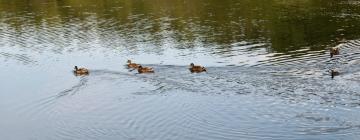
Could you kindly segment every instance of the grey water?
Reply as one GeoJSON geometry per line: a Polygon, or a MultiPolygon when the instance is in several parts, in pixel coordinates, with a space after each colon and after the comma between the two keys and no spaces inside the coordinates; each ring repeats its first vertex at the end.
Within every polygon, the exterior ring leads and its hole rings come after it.
{"type": "Polygon", "coordinates": [[[8,140],[96,140],[100,139],[111,140],[174,140],[194,139],[215,140],[264,139],[360,139],[360,2],[353,0],[266,0],[195,0],[102,0],[98,1],[76,0],[0,0],[0,138],[8,140]],[[136,70],[128,69],[125,64],[128,59],[155,69],[155,74],[138,74],[136,70]],[[91,73],[86,76],[75,76],[72,71],[75,65],[88,68],[91,73]],[[190,63],[200,64],[207,68],[207,72],[199,73],[191,73],[188,69],[190,63]],[[330,58],[328,48],[340,46],[340,55],[330,58]],[[329,69],[337,69],[341,75],[331,78],[329,69]]]}

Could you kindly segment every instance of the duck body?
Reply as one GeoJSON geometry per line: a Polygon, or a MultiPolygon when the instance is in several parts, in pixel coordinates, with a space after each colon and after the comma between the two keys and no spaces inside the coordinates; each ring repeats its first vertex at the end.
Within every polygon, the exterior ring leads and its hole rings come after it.
{"type": "Polygon", "coordinates": [[[340,54],[339,51],[340,50],[339,47],[334,47],[330,48],[330,54],[331,58],[335,55],[339,55],[340,54]]]}
{"type": "Polygon", "coordinates": [[[194,73],[195,71],[195,73],[206,72],[206,68],[202,66],[196,65],[195,65],[192,63],[191,62],[189,70],[194,73]]]}
{"type": "Polygon", "coordinates": [[[75,65],[74,70],[73,72],[77,75],[85,75],[89,74],[89,70],[85,68],[79,68],[76,66],[75,65]]]}
{"type": "Polygon", "coordinates": [[[154,72],[153,68],[149,67],[142,67],[141,65],[137,68],[139,73],[154,73],[154,72]]]}
{"type": "Polygon", "coordinates": [[[136,69],[141,65],[134,63],[132,63],[131,60],[129,60],[127,61],[128,65],[127,63],[128,68],[131,68],[136,69]]]}

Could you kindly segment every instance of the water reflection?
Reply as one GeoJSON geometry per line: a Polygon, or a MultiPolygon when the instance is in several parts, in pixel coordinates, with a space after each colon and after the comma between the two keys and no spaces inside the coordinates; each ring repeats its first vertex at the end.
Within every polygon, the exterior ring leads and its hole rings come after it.
{"type": "Polygon", "coordinates": [[[58,52],[63,52],[63,48],[73,45],[70,49],[86,49],[100,46],[113,49],[131,49],[149,51],[153,50],[157,53],[162,53],[165,47],[172,47],[178,49],[205,48],[206,53],[227,57],[243,55],[241,52],[247,52],[259,55],[269,53],[288,54],[292,57],[302,56],[306,54],[326,49],[327,45],[333,45],[332,40],[339,38],[354,39],[358,38],[359,24],[358,14],[360,9],[358,5],[345,1],[324,1],[320,0],[302,1],[279,1],[275,0],[264,2],[260,0],[249,0],[236,1],[232,0],[218,1],[203,1],[177,0],[169,2],[165,0],[155,1],[135,1],[131,0],[97,1],[68,0],[62,1],[16,1],[1,1],[1,39],[3,43],[11,42],[11,44],[2,44],[6,46],[18,45],[32,49],[36,46],[46,46],[58,52]],[[230,44],[245,42],[249,44],[267,44],[254,47],[248,47],[240,52],[230,44]],[[307,50],[299,53],[295,50],[307,50]]]}

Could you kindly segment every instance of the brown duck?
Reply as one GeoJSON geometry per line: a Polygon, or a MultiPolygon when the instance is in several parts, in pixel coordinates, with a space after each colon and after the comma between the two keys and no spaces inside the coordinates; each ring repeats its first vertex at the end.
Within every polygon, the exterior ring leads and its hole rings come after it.
{"type": "Polygon", "coordinates": [[[136,69],[141,65],[134,63],[132,63],[131,60],[129,60],[127,61],[128,65],[127,63],[128,68],[131,68],[136,69]]]}
{"type": "Polygon", "coordinates": [[[189,70],[192,72],[198,73],[203,72],[205,71],[206,73],[206,68],[202,66],[198,65],[194,65],[194,63],[191,63],[190,66],[189,70]]]}
{"type": "Polygon", "coordinates": [[[73,70],[74,74],[79,75],[88,75],[89,74],[89,70],[85,68],[78,68],[76,65],[74,68],[74,72],[73,70]]]}
{"type": "Polygon", "coordinates": [[[139,64],[138,71],[140,73],[154,73],[154,72],[153,68],[149,67],[143,67],[140,65],[139,64]]]}
{"type": "Polygon", "coordinates": [[[330,55],[331,59],[334,55],[339,55],[339,47],[333,47],[331,48],[330,49],[330,55]]]}

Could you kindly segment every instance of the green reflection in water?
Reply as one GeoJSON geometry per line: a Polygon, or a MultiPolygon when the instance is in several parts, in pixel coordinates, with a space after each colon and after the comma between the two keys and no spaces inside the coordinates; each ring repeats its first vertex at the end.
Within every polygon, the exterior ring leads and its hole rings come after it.
{"type": "MultiPolygon", "coordinates": [[[[161,40],[166,37],[162,34],[164,31],[171,32],[170,37],[175,39],[180,42],[188,42],[188,47],[197,46],[193,42],[200,41],[207,45],[219,45],[225,48],[232,46],[228,44],[244,41],[256,43],[258,42],[271,44],[264,46],[268,52],[287,53],[304,48],[310,48],[310,50],[322,50],[336,38],[355,39],[359,37],[360,25],[359,15],[360,9],[356,1],[340,0],[220,0],[119,0],[102,0],[98,1],[80,0],[11,0],[0,0],[1,22],[12,26],[20,32],[25,30],[26,26],[30,26],[34,25],[39,28],[45,23],[50,26],[63,26],[65,27],[75,21],[80,22],[88,22],[89,18],[99,23],[96,28],[107,30],[111,30],[118,31],[129,38],[129,42],[142,41],[154,41],[155,44],[161,44],[161,40]],[[140,38],[136,35],[147,35],[140,38]]],[[[83,30],[90,30],[85,25],[83,30]]]]}

